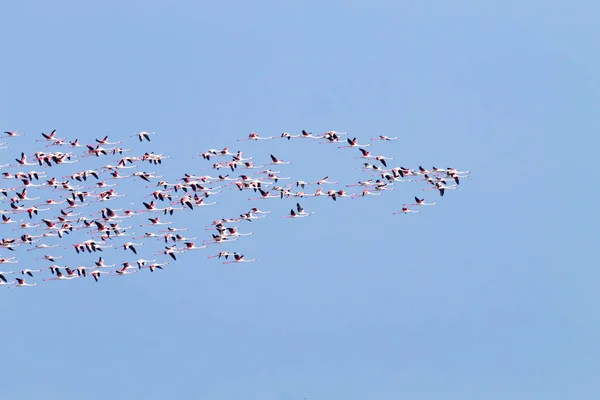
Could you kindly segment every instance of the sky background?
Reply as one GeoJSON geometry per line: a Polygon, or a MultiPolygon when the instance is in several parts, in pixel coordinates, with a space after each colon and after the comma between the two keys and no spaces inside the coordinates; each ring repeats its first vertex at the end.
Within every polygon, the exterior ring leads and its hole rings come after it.
{"type": "MultiPolygon", "coordinates": [[[[89,143],[107,134],[138,154],[149,150],[172,156],[159,167],[143,167],[173,180],[186,173],[215,175],[208,162],[193,156],[210,148],[230,147],[265,163],[271,153],[294,164],[276,169],[284,176],[311,181],[327,176],[346,185],[364,178],[357,150],[300,141],[236,142],[253,130],[263,136],[301,132],[346,131],[362,143],[380,134],[402,138],[392,143],[371,142],[376,153],[395,157],[392,166],[454,167],[472,174],[441,200],[435,191],[424,192],[422,183],[402,183],[385,196],[354,200],[304,199],[302,205],[315,216],[301,220],[280,219],[295,203],[294,199],[253,202],[272,213],[267,219],[238,225],[255,233],[233,245],[184,255],[163,271],[143,271],[132,276],[47,283],[18,290],[0,289],[3,306],[1,397],[8,399],[156,399],[179,398],[269,400],[370,399],[596,399],[598,392],[598,269],[591,256],[598,239],[597,187],[592,162],[599,147],[600,70],[597,40],[600,35],[600,5],[591,1],[368,1],[289,2],[27,1],[1,4],[3,61],[0,67],[0,119],[3,130],[18,130],[28,135],[11,141],[0,162],[9,163],[23,151],[45,150],[40,133],[57,129],[58,136],[89,143]],[[205,257],[222,249],[241,252],[258,263],[225,265],[205,257]],[[416,214],[391,215],[417,195],[439,203],[416,214]],[[143,145],[128,137],[142,130],[159,132],[143,145]]],[[[205,225],[215,218],[235,216],[253,206],[250,194],[227,190],[212,198],[220,204],[172,216],[173,226],[187,226],[189,236],[206,237],[205,225]]],[[[140,209],[141,182],[122,181],[117,189],[140,209]]],[[[57,249],[71,266],[91,264],[97,255],[76,256],[72,250],[57,249]]],[[[47,267],[47,263],[20,249],[18,268],[47,267]]],[[[103,254],[110,263],[136,260],[121,250],[108,250],[103,254]]],[[[116,156],[62,169],[58,178],[88,165],[115,163],[116,156]]],[[[2,237],[13,237],[12,226],[2,226],[2,237]]],[[[156,250],[145,244],[143,257],[150,258],[156,250]]],[[[77,237],[58,242],[68,247],[77,237]]]]}

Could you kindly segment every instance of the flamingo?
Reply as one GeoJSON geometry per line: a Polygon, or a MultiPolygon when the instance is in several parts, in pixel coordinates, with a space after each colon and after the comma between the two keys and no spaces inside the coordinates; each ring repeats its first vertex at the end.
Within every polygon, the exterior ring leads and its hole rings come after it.
{"type": "Polygon", "coordinates": [[[244,259],[244,255],[236,253],[233,254],[234,260],[230,261],[227,261],[223,262],[223,264],[240,263],[244,262],[245,263],[255,262],[256,260],[257,259],[246,260],[244,259]]]}
{"type": "Polygon", "coordinates": [[[54,130],[49,134],[41,133],[44,139],[36,140],[36,142],[52,141],[63,140],[63,141],[66,140],[65,138],[61,139],[56,138],[56,130],[54,130]]]}
{"type": "Polygon", "coordinates": [[[55,262],[55,260],[64,258],[62,256],[58,256],[44,255],[43,257],[39,258],[36,259],[41,260],[46,260],[51,262],[55,262]]]}
{"type": "Polygon", "coordinates": [[[272,153],[270,156],[273,162],[269,164],[265,164],[268,165],[278,165],[287,164],[291,164],[291,162],[287,161],[280,160],[276,158],[272,153]]]}
{"type": "Polygon", "coordinates": [[[156,268],[163,270],[162,266],[170,264],[168,263],[153,263],[153,264],[145,266],[140,267],[143,268],[149,268],[152,273],[156,268]]]}
{"type": "Polygon", "coordinates": [[[137,266],[138,264],[138,269],[140,269],[147,263],[152,262],[156,262],[156,260],[152,260],[138,259],[136,262],[137,266]]]}
{"type": "Polygon", "coordinates": [[[363,145],[358,144],[357,138],[349,139],[348,137],[347,142],[350,144],[347,146],[340,146],[337,148],[354,148],[367,147],[371,146],[371,144],[367,144],[363,145]]]}
{"type": "Polygon", "coordinates": [[[102,139],[95,139],[95,141],[101,145],[113,145],[122,143],[121,141],[113,142],[109,142],[108,140],[108,136],[106,136],[102,139]]]}
{"type": "Polygon", "coordinates": [[[311,214],[306,213],[299,203],[298,202],[296,206],[297,212],[293,209],[290,210],[290,214],[285,216],[280,217],[282,218],[296,218],[307,217],[311,215],[311,214]]]}
{"type": "Polygon", "coordinates": [[[31,251],[39,249],[44,249],[56,247],[59,247],[59,245],[51,245],[41,244],[36,246],[33,248],[27,250],[30,251],[31,251]]]}
{"type": "Polygon", "coordinates": [[[445,185],[440,182],[436,182],[435,185],[435,187],[423,189],[426,190],[438,190],[440,194],[441,197],[443,197],[445,192],[445,190],[453,190],[457,188],[457,186],[456,185],[448,186],[445,185]]]}
{"type": "Polygon", "coordinates": [[[14,272],[13,271],[9,271],[5,272],[0,271],[0,280],[5,281],[3,282],[8,283],[6,277],[5,279],[5,275],[14,274],[14,272]]]}
{"type": "Polygon", "coordinates": [[[243,165],[245,169],[259,169],[264,167],[264,165],[256,165],[252,162],[244,162],[243,165]]]}
{"type": "Polygon", "coordinates": [[[184,247],[179,250],[186,250],[184,251],[192,250],[203,249],[207,247],[204,245],[198,247],[197,248],[193,242],[186,242],[184,243],[185,247],[184,247]]]}
{"type": "Polygon", "coordinates": [[[298,138],[301,136],[299,135],[293,135],[289,133],[283,132],[280,137],[289,140],[293,138],[298,138]]]}
{"type": "Polygon", "coordinates": [[[224,257],[222,258],[228,259],[228,258],[231,253],[230,253],[226,251],[222,251],[218,253],[219,254],[209,256],[206,258],[219,258],[224,257]]]}
{"type": "Polygon", "coordinates": [[[109,274],[109,272],[97,270],[95,270],[90,273],[96,282],[98,282],[101,274],[109,274]]]}
{"type": "Polygon", "coordinates": [[[33,284],[26,283],[25,279],[21,278],[16,278],[16,282],[18,282],[13,286],[8,287],[10,288],[23,287],[33,287],[38,285],[37,283],[33,283],[33,284]]]}
{"type": "Polygon", "coordinates": [[[19,133],[16,131],[5,131],[4,134],[8,135],[3,137],[3,138],[12,137],[24,136],[24,133],[19,133]]]}
{"type": "Polygon", "coordinates": [[[251,209],[252,212],[256,214],[268,214],[272,212],[270,211],[262,211],[259,209],[255,207],[251,209]]]}
{"type": "Polygon", "coordinates": [[[133,239],[151,238],[158,238],[162,236],[154,233],[148,232],[147,232],[142,236],[140,236],[133,239]]]}
{"type": "Polygon", "coordinates": [[[318,139],[322,138],[320,137],[311,135],[313,134],[308,132],[307,132],[304,130],[302,130],[301,135],[300,137],[303,138],[318,139]]]}
{"type": "Polygon", "coordinates": [[[128,242],[122,245],[124,250],[130,249],[134,254],[137,254],[137,251],[134,246],[141,246],[144,244],[142,243],[138,243],[128,242]]]}
{"type": "Polygon", "coordinates": [[[90,267],[81,266],[77,268],[76,267],[76,271],[79,277],[86,277],[87,275],[87,269],[90,269],[90,267]]]}
{"type": "Polygon", "coordinates": [[[360,181],[356,184],[350,184],[346,185],[346,187],[350,187],[365,186],[365,187],[370,186],[376,185],[377,184],[373,183],[372,179],[370,179],[366,181],[360,181]]]}
{"type": "Polygon", "coordinates": [[[396,214],[405,213],[403,214],[412,213],[418,213],[421,211],[415,210],[410,210],[408,207],[404,206],[403,207],[401,211],[394,212],[391,214],[396,214]]]}
{"type": "Polygon", "coordinates": [[[30,275],[28,276],[33,277],[33,272],[42,272],[42,270],[35,270],[29,269],[25,269],[21,271],[21,274],[26,275],[30,275]]]}
{"type": "Polygon", "coordinates": [[[152,141],[150,139],[150,135],[153,135],[157,133],[153,132],[147,132],[143,131],[129,137],[138,137],[139,141],[142,142],[143,142],[144,139],[148,141],[152,141]]]}
{"type": "Polygon", "coordinates": [[[176,257],[176,253],[178,253],[181,251],[177,251],[177,250],[174,244],[173,246],[169,247],[165,247],[165,250],[160,252],[159,254],[169,255],[173,260],[177,260],[176,257]]]}
{"type": "MultiPolygon", "coordinates": [[[[2,224],[17,223],[17,221],[15,221],[3,214],[2,217],[2,224]]],[[[13,204],[10,205],[13,206],[13,204]]]]}
{"type": "Polygon", "coordinates": [[[336,135],[338,136],[347,135],[347,132],[346,132],[329,131],[319,135],[322,137],[324,137],[336,135]]]}
{"type": "Polygon", "coordinates": [[[109,276],[121,276],[136,273],[138,272],[138,270],[132,269],[133,270],[128,270],[129,266],[124,266],[123,268],[113,271],[116,273],[112,274],[109,274],[109,276]]]}
{"type": "Polygon", "coordinates": [[[168,226],[167,231],[172,232],[182,231],[186,231],[189,229],[187,228],[177,228],[169,227],[168,226]]]}
{"type": "Polygon", "coordinates": [[[277,183],[280,180],[288,180],[292,178],[290,177],[280,177],[275,174],[271,173],[269,174],[268,175],[268,179],[270,179],[277,183]]]}
{"type": "Polygon", "coordinates": [[[205,246],[206,245],[211,244],[219,244],[225,242],[235,241],[239,239],[240,238],[236,236],[230,237],[232,236],[226,237],[218,235],[212,235],[213,239],[212,241],[204,241],[205,246]]]}
{"type": "Polygon", "coordinates": [[[247,138],[239,139],[238,140],[238,141],[257,140],[265,140],[274,139],[274,137],[260,137],[257,133],[253,132],[251,132],[248,136],[247,138]]]}
{"type": "Polygon", "coordinates": [[[379,196],[383,194],[381,193],[374,193],[370,192],[368,188],[365,188],[361,194],[360,195],[358,194],[352,196],[353,199],[360,197],[364,197],[368,195],[377,196],[379,196]]]}
{"type": "Polygon", "coordinates": [[[390,137],[383,135],[381,135],[375,138],[371,138],[371,140],[387,141],[398,140],[398,137],[390,137]]]}
{"type": "Polygon", "coordinates": [[[425,203],[425,200],[423,199],[419,199],[419,198],[415,196],[415,201],[416,203],[409,204],[407,205],[424,206],[432,206],[438,204],[436,203],[425,203]]]}
{"type": "Polygon", "coordinates": [[[260,189],[258,189],[261,194],[261,197],[257,198],[251,198],[248,200],[256,200],[272,198],[280,198],[280,196],[275,195],[271,195],[270,192],[264,190],[259,188],[260,189]]]}
{"type": "Polygon", "coordinates": [[[99,260],[94,262],[97,268],[108,268],[116,266],[114,265],[116,264],[109,265],[105,264],[103,257],[99,257],[99,260]]]}
{"type": "Polygon", "coordinates": [[[319,181],[310,183],[313,184],[320,185],[325,184],[338,184],[338,182],[332,182],[328,181],[328,177],[327,176],[325,177],[319,181]]]}
{"type": "Polygon", "coordinates": [[[252,212],[248,212],[244,214],[240,214],[240,220],[245,220],[251,222],[252,222],[253,219],[261,219],[265,217],[263,216],[257,216],[252,214],[252,212]]]}
{"type": "Polygon", "coordinates": [[[32,166],[39,165],[36,163],[27,163],[27,156],[22,151],[21,156],[21,158],[19,159],[15,159],[20,166],[32,166]]]}
{"type": "Polygon", "coordinates": [[[168,225],[172,224],[172,221],[166,222],[160,222],[160,218],[158,217],[154,218],[148,218],[149,222],[150,221],[152,222],[150,224],[140,225],[141,226],[146,226],[151,225],[149,226],[164,225],[168,225]]]}

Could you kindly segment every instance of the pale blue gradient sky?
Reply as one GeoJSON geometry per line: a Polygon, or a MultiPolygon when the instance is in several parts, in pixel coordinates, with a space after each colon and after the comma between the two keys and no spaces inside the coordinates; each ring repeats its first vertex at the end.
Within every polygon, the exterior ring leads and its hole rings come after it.
{"type": "MultiPolygon", "coordinates": [[[[203,150],[228,146],[264,161],[270,152],[295,163],[280,170],[297,179],[316,180],[325,175],[348,184],[362,178],[356,152],[301,142],[236,143],[252,130],[266,136],[288,131],[348,131],[362,141],[380,134],[403,137],[401,141],[372,148],[407,167],[453,167],[472,171],[472,176],[442,199],[408,183],[380,198],[351,201],[304,200],[304,207],[317,212],[314,218],[296,221],[278,219],[294,202],[275,200],[258,205],[274,212],[271,219],[251,224],[255,235],[239,242],[239,249],[260,263],[224,266],[203,257],[213,250],[186,256],[170,270],[94,281],[51,282],[30,290],[3,290],[2,399],[160,399],[173,398],[289,400],[306,399],[596,399],[598,391],[598,270],[590,255],[597,245],[597,191],[592,164],[598,148],[600,4],[590,1],[448,1],[208,2],[109,1],[105,2],[25,1],[0,5],[3,23],[0,110],[2,130],[21,130],[32,138],[56,128],[60,135],[88,142],[105,134],[125,137],[144,129],[161,133],[141,149],[175,155],[159,171],[172,178],[210,166],[193,155],[203,150]],[[441,203],[416,215],[390,215],[416,194],[441,203]]],[[[174,222],[197,226],[193,236],[205,237],[204,225],[212,219],[239,214],[250,206],[246,193],[229,192],[218,198],[219,206],[173,217],[174,222]]],[[[20,154],[21,147],[2,150],[4,164],[20,154]]],[[[33,143],[22,138],[23,150],[34,151],[33,143]]],[[[34,256],[22,253],[20,267],[34,256]]],[[[81,262],[69,252],[66,261],[81,262]]]]}

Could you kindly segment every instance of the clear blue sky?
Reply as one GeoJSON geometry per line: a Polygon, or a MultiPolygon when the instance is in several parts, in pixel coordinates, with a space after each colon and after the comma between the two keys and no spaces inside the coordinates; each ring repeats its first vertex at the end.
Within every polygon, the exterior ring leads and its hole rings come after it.
{"type": "MultiPolygon", "coordinates": [[[[194,155],[209,148],[229,147],[266,161],[270,152],[294,163],[279,170],[295,179],[316,180],[326,175],[347,184],[362,178],[357,151],[295,141],[235,142],[253,130],[264,136],[301,131],[346,131],[363,141],[380,134],[402,137],[402,141],[373,145],[373,151],[396,158],[393,165],[453,167],[473,173],[443,199],[417,185],[404,184],[385,196],[349,201],[303,200],[305,208],[318,214],[305,220],[279,219],[295,201],[268,200],[257,205],[273,211],[269,219],[251,224],[254,235],[235,244],[256,264],[226,265],[204,258],[215,249],[189,254],[167,270],[94,281],[53,282],[20,290],[0,289],[3,307],[1,397],[8,399],[158,399],[175,398],[283,400],[356,399],[596,399],[598,391],[598,270],[590,255],[597,245],[597,188],[591,161],[599,149],[599,4],[591,1],[462,1],[198,2],[116,1],[92,2],[7,2],[0,7],[3,23],[0,104],[1,130],[21,130],[30,136],[14,142],[33,153],[39,133],[58,129],[58,135],[87,142],[104,135],[128,140],[137,152],[154,151],[173,156],[160,168],[145,167],[173,179],[211,166],[194,155]],[[416,194],[441,203],[414,215],[391,215],[416,194]],[[127,137],[142,130],[160,132],[142,147],[127,137]]],[[[176,225],[194,227],[190,235],[205,238],[204,226],[213,218],[234,216],[251,206],[246,193],[228,192],[216,197],[219,205],[172,217],[176,225]]],[[[65,263],[84,265],[96,258],[65,251],[65,263]]],[[[20,250],[20,267],[47,266],[20,250]]],[[[104,254],[108,261],[121,262],[131,258],[118,250],[104,254]]],[[[22,149],[2,150],[2,163],[11,162],[22,149]]],[[[118,188],[133,195],[144,185],[118,188]]],[[[4,228],[3,238],[15,234],[4,228]]]]}

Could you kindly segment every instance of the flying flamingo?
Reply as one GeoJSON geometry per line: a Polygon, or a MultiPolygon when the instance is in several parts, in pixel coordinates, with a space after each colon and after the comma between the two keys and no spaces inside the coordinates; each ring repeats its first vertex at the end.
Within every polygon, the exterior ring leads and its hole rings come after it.
{"type": "Polygon", "coordinates": [[[440,194],[440,196],[444,196],[445,190],[453,190],[457,188],[457,186],[455,185],[450,186],[446,186],[440,182],[436,182],[435,185],[435,187],[423,189],[426,190],[438,190],[440,194]]]}
{"type": "Polygon", "coordinates": [[[108,268],[116,266],[114,265],[116,264],[109,265],[105,264],[103,257],[99,257],[99,260],[95,262],[96,267],[101,268],[108,268]]]}
{"type": "Polygon", "coordinates": [[[283,132],[280,137],[289,140],[293,138],[298,138],[301,136],[299,135],[293,135],[289,133],[283,132]]]}
{"type": "Polygon", "coordinates": [[[268,214],[272,212],[270,211],[262,211],[255,207],[251,209],[252,212],[256,214],[268,214]]]}
{"type": "Polygon", "coordinates": [[[401,211],[394,212],[391,214],[396,214],[405,213],[403,214],[412,213],[418,213],[421,211],[414,210],[410,210],[408,207],[404,206],[401,211]]]}
{"type": "Polygon", "coordinates": [[[206,248],[205,244],[199,247],[196,247],[194,243],[192,242],[186,242],[184,243],[185,247],[179,249],[184,251],[193,250],[202,249],[206,248]]]}
{"type": "Polygon", "coordinates": [[[304,130],[303,129],[300,137],[303,138],[318,139],[322,138],[318,136],[313,136],[312,133],[307,132],[304,130]]]}
{"type": "Polygon", "coordinates": [[[156,268],[157,268],[162,270],[164,265],[168,265],[170,263],[154,263],[150,265],[145,265],[140,268],[149,268],[152,273],[156,268]]]}
{"type": "Polygon", "coordinates": [[[335,135],[339,136],[346,135],[347,135],[347,132],[327,131],[319,136],[324,137],[335,135]]]}
{"type": "Polygon", "coordinates": [[[329,136],[325,136],[322,138],[326,140],[325,142],[321,142],[318,144],[326,144],[339,143],[343,143],[343,140],[340,139],[338,135],[334,134],[329,136]]]}
{"type": "Polygon", "coordinates": [[[371,140],[380,140],[387,141],[398,140],[398,137],[389,137],[384,135],[380,135],[380,136],[375,138],[371,138],[371,140]]]}
{"type": "Polygon", "coordinates": [[[33,248],[26,250],[28,251],[32,251],[38,249],[43,249],[57,247],[61,246],[59,245],[51,245],[42,244],[38,245],[33,248]]]}
{"type": "Polygon", "coordinates": [[[37,283],[30,284],[26,283],[25,279],[20,278],[16,278],[16,282],[17,282],[14,286],[10,286],[9,288],[24,287],[30,287],[37,286],[37,283]]]}
{"type": "Polygon", "coordinates": [[[56,138],[56,130],[54,130],[49,134],[41,133],[44,139],[36,140],[36,142],[52,141],[56,141],[61,140],[63,141],[67,139],[63,138],[62,139],[56,138]]]}
{"type": "Polygon", "coordinates": [[[272,198],[280,198],[280,196],[276,195],[271,195],[270,192],[264,190],[259,188],[260,189],[258,189],[261,194],[261,197],[257,198],[251,198],[248,200],[256,200],[272,198]]]}
{"type": "Polygon", "coordinates": [[[147,232],[142,236],[140,236],[133,239],[151,238],[158,238],[162,236],[154,233],[148,232],[147,232]]]}
{"type": "Polygon", "coordinates": [[[15,159],[20,166],[32,166],[39,165],[36,163],[27,163],[27,156],[22,151],[21,156],[21,158],[19,159],[15,159]]]}
{"type": "Polygon", "coordinates": [[[67,268],[68,272],[67,270],[68,275],[65,276],[57,267],[55,270],[56,276],[57,277],[44,279],[44,281],[59,280],[70,280],[79,278],[79,276],[74,274],[71,270],[67,268]]]}
{"type": "Polygon", "coordinates": [[[313,184],[320,185],[325,184],[338,184],[338,182],[332,182],[328,181],[328,177],[327,176],[325,177],[319,181],[310,183],[313,184]]]}
{"type": "Polygon", "coordinates": [[[177,250],[174,244],[173,246],[167,247],[165,247],[165,250],[157,254],[161,254],[168,255],[175,260],[177,260],[176,257],[176,253],[180,253],[180,251],[177,251],[177,250]]]}
{"type": "Polygon", "coordinates": [[[368,195],[377,196],[379,196],[383,194],[381,193],[374,193],[370,192],[368,188],[365,188],[361,194],[357,194],[352,196],[353,199],[360,197],[364,197],[368,195]]]}
{"type": "Polygon", "coordinates": [[[255,262],[256,260],[257,259],[246,260],[244,259],[244,255],[236,253],[234,253],[233,256],[234,256],[234,260],[230,261],[226,261],[222,263],[224,264],[239,263],[245,262],[246,263],[255,262]]]}
{"type": "Polygon", "coordinates": [[[168,225],[172,224],[172,221],[166,222],[160,222],[160,218],[158,217],[154,218],[148,218],[149,222],[150,221],[152,222],[150,224],[140,225],[141,226],[147,226],[164,225],[168,225]]]}
{"type": "Polygon", "coordinates": [[[377,184],[375,182],[374,184],[371,178],[370,180],[364,181],[360,181],[356,184],[352,184],[346,185],[346,187],[350,187],[363,186],[367,187],[368,186],[373,186],[377,184]]]}
{"type": "Polygon", "coordinates": [[[425,203],[425,200],[423,199],[419,199],[419,198],[415,196],[415,199],[416,203],[410,204],[407,205],[424,206],[432,206],[437,204],[435,203],[425,203]]]}
{"type": "Polygon", "coordinates": [[[274,139],[274,137],[260,137],[257,133],[253,132],[251,132],[248,136],[247,138],[239,139],[238,140],[238,141],[257,140],[265,140],[274,139]]]}
{"type": "Polygon", "coordinates": [[[291,164],[291,162],[287,161],[280,160],[275,157],[275,156],[271,154],[270,156],[273,162],[265,165],[278,165],[287,164],[291,164]]]}
{"type": "Polygon", "coordinates": [[[55,262],[56,259],[60,259],[63,257],[61,256],[56,256],[44,255],[44,257],[40,258],[36,258],[39,260],[47,260],[51,262],[55,262]]]}
{"type": "Polygon", "coordinates": [[[296,206],[297,210],[296,212],[294,209],[290,209],[290,214],[285,216],[280,217],[282,218],[296,218],[307,217],[311,215],[311,214],[305,212],[304,210],[298,202],[296,206]]]}
{"type": "Polygon", "coordinates": [[[116,270],[114,274],[109,274],[109,276],[121,276],[136,273],[138,272],[138,270],[132,269],[133,270],[128,270],[129,266],[124,266],[124,267],[118,270],[116,270]]]}
{"type": "Polygon", "coordinates": [[[21,271],[21,274],[26,275],[30,275],[28,276],[33,277],[33,272],[42,272],[42,270],[35,270],[29,269],[25,269],[21,271]]]}
{"type": "Polygon", "coordinates": [[[109,142],[108,140],[108,136],[106,136],[102,139],[95,139],[97,143],[98,143],[101,145],[113,145],[122,143],[121,141],[113,142],[109,142]]]}
{"type": "Polygon", "coordinates": [[[367,144],[363,145],[358,144],[357,138],[349,139],[348,137],[347,142],[350,144],[347,146],[340,146],[337,148],[354,148],[367,147],[371,146],[371,144],[367,144]]]}
{"type": "Polygon", "coordinates": [[[237,229],[237,227],[227,227],[229,228],[225,228],[226,233],[222,236],[229,237],[233,237],[248,236],[253,235],[253,232],[245,233],[239,233],[237,229]]]}
{"type": "Polygon", "coordinates": [[[122,245],[124,250],[130,249],[134,254],[137,254],[137,252],[134,246],[142,246],[143,244],[144,243],[135,244],[137,243],[128,242],[122,245]]]}
{"type": "Polygon", "coordinates": [[[141,142],[145,139],[148,141],[150,141],[150,135],[153,135],[157,133],[153,132],[147,132],[143,131],[129,137],[138,137],[139,141],[141,142]]]}
{"type": "Polygon", "coordinates": [[[109,274],[109,273],[105,271],[95,270],[90,273],[93,277],[96,282],[98,282],[101,274],[109,274]]]}
{"type": "Polygon", "coordinates": [[[4,138],[11,137],[15,137],[22,136],[25,134],[23,133],[19,133],[16,131],[5,131],[4,134],[8,135],[3,137],[4,138]]]}
{"type": "Polygon", "coordinates": [[[8,283],[5,277],[5,275],[14,274],[14,272],[13,271],[9,271],[7,272],[0,272],[0,280],[5,281],[3,282],[8,283]]]}
{"type": "Polygon", "coordinates": [[[225,259],[229,259],[228,258],[231,253],[230,253],[226,251],[222,251],[218,253],[219,254],[209,256],[206,258],[219,258],[224,257],[225,259]]]}
{"type": "Polygon", "coordinates": [[[138,264],[138,269],[140,269],[147,263],[152,262],[156,262],[156,260],[152,260],[138,259],[136,262],[137,266],[138,264]]]}

